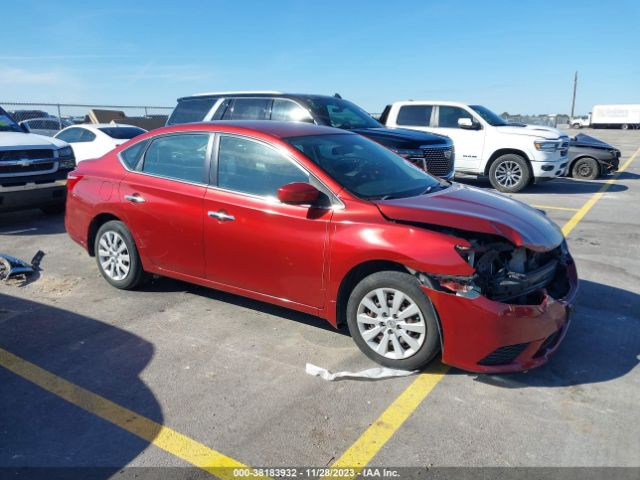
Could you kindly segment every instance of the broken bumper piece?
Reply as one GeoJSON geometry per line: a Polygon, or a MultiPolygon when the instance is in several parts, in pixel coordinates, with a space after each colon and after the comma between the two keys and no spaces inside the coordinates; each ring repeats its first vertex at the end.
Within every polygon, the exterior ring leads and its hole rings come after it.
{"type": "Polygon", "coordinates": [[[29,264],[27,262],[12,256],[0,253],[0,281],[6,281],[13,277],[20,276],[25,276],[25,277],[34,273],[39,269],[40,262],[45,253],[41,251],[38,251],[29,264]]]}

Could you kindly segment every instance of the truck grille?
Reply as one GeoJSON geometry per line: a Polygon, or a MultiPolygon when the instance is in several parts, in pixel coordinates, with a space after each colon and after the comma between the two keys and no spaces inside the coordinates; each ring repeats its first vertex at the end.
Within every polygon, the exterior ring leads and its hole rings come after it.
{"type": "Polygon", "coordinates": [[[10,150],[0,151],[0,162],[2,161],[19,160],[26,159],[30,160],[35,159],[54,159],[54,151],[51,149],[33,149],[31,150],[10,150]]]}
{"type": "Polygon", "coordinates": [[[453,172],[454,156],[452,151],[452,147],[431,147],[423,148],[423,157],[413,156],[408,159],[429,173],[435,176],[443,177],[448,175],[453,172]]]}
{"type": "Polygon", "coordinates": [[[15,177],[40,173],[50,173],[56,171],[58,166],[55,156],[54,149],[7,150],[0,151],[0,177],[15,177]]]}

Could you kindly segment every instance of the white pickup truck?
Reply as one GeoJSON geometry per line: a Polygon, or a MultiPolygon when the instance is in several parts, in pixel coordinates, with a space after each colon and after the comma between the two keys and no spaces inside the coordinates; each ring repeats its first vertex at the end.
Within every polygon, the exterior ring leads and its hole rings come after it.
{"type": "Polygon", "coordinates": [[[410,129],[447,135],[453,140],[456,151],[455,172],[480,176],[488,176],[493,187],[502,192],[514,193],[521,190],[529,184],[549,180],[564,175],[568,162],[569,137],[556,129],[540,126],[508,123],[499,116],[483,106],[441,101],[397,101],[386,106],[380,118],[381,122],[389,127],[410,129]]]}

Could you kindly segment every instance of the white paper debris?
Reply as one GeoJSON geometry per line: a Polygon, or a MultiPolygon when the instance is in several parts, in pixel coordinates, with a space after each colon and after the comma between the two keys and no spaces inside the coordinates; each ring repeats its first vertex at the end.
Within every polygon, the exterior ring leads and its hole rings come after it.
{"type": "Polygon", "coordinates": [[[418,372],[418,370],[410,371],[393,369],[385,367],[380,367],[372,368],[356,372],[350,372],[346,371],[333,373],[326,369],[307,363],[306,366],[306,373],[313,376],[316,376],[328,381],[332,381],[341,379],[374,380],[397,377],[403,377],[412,375],[418,372]]]}

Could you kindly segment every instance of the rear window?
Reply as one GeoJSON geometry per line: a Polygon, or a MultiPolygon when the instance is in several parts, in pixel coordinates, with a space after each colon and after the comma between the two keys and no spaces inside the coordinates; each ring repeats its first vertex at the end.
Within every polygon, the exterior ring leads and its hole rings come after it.
{"type": "Polygon", "coordinates": [[[201,98],[195,98],[180,100],[166,124],[169,125],[191,123],[204,121],[207,114],[218,99],[205,97],[201,98]]]}
{"type": "Polygon", "coordinates": [[[406,105],[401,107],[400,107],[396,123],[399,125],[414,126],[429,126],[432,110],[432,106],[428,105],[406,105]]]}
{"type": "Polygon", "coordinates": [[[138,127],[106,127],[102,128],[99,128],[99,130],[107,135],[112,138],[117,139],[130,139],[135,137],[141,134],[147,132],[143,129],[138,127]]]}
{"type": "Polygon", "coordinates": [[[144,140],[124,150],[120,153],[120,157],[129,169],[135,170],[140,158],[150,140],[144,140]]]}

